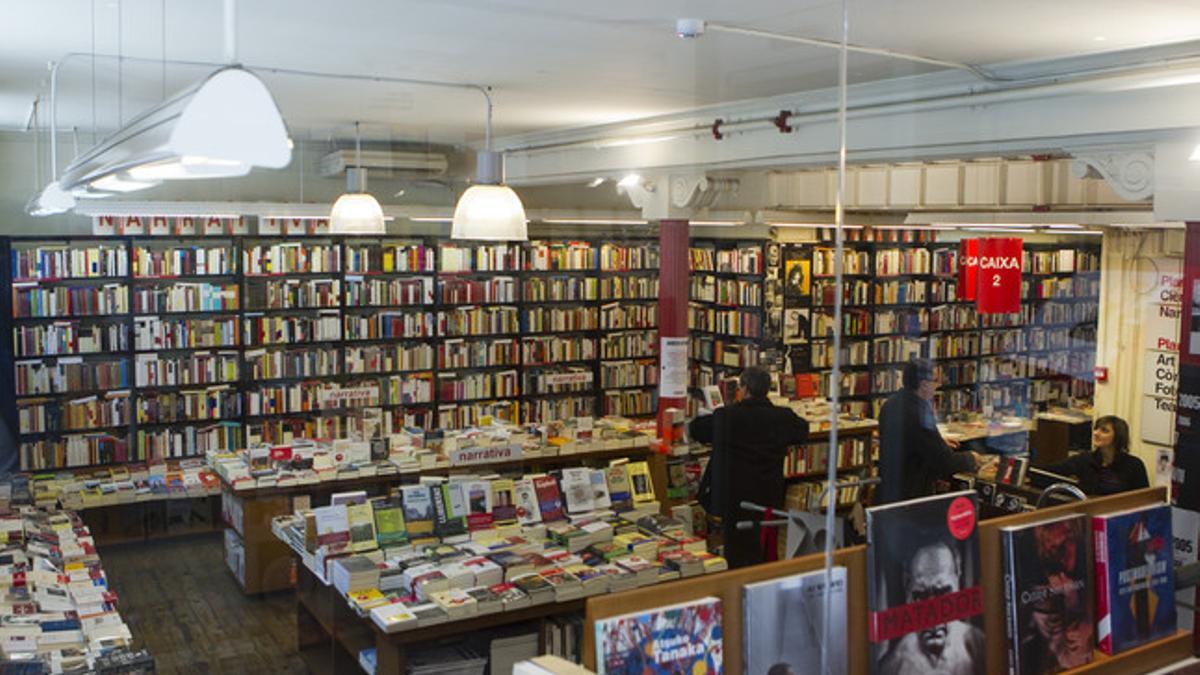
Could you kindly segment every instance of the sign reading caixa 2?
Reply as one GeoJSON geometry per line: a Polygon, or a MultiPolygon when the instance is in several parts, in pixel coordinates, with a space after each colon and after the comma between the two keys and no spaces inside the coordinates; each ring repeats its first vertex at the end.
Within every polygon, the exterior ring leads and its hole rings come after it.
{"type": "Polygon", "coordinates": [[[1023,240],[1019,238],[985,238],[960,241],[958,277],[958,300],[975,300],[977,311],[984,314],[1020,312],[1023,240]]]}

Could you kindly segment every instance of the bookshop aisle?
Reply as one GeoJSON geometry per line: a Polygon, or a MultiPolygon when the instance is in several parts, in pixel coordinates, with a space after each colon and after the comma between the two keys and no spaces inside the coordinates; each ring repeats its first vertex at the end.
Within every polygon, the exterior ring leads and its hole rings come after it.
{"type": "Polygon", "coordinates": [[[294,596],[288,592],[247,598],[224,567],[220,533],[182,538],[156,540],[138,544],[110,546],[103,549],[103,558],[112,584],[121,600],[122,613],[140,647],[149,651],[155,658],[157,673],[168,674],[308,673],[295,648],[294,596]]]}

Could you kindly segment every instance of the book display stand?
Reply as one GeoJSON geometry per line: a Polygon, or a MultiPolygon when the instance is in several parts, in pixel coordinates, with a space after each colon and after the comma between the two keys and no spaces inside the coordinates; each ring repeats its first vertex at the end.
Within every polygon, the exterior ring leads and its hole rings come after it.
{"type": "MultiPolygon", "coordinates": [[[[743,624],[742,587],[749,583],[823,569],[824,554],[807,556],[678,581],[657,587],[589,598],[586,604],[586,627],[607,618],[710,597],[718,597],[722,603],[724,673],[741,675],[743,671],[743,624]]],[[[1007,673],[1007,650],[1005,636],[1005,607],[1000,534],[1000,529],[1074,513],[1099,514],[1167,502],[1164,488],[1148,488],[1141,490],[982,521],[979,526],[986,649],[986,673],[1007,673]]],[[[870,673],[870,645],[868,639],[867,582],[867,550],[865,545],[835,550],[833,563],[847,568],[848,673],[859,675],[870,673]]],[[[1181,630],[1170,637],[1112,656],[1096,651],[1091,664],[1068,672],[1107,674],[1146,672],[1191,656],[1192,635],[1181,630]]],[[[595,670],[597,666],[597,647],[594,632],[584,631],[583,666],[595,670]]]]}

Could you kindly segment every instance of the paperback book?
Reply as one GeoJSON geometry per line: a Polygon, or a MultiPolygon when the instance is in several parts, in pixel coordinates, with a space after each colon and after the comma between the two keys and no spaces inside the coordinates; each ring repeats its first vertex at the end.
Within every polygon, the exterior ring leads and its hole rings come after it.
{"type": "Polygon", "coordinates": [[[424,485],[407,485],[400,488],[405,520],[410,539],[429,536],[433,534],[434,524],[434,508],[428,487],[424,485]]]}
{"type": "Polygon", "coordinates": [[[827,655],[830,668],[822,672],[821,656],[826,612],[825,596],[826,578],[823,570],[743,586],[743,640],[744,672],[748,675],[770,675],[789,671],[794,674],[827,672],[831,675],[844,675],[848,668],[847,635],[847,580],[845,566],[831,569],[830,600],[831,617],[827,655]]]}
{"type": "Polygon", "coordinates": [[[871,643],[872,672],[881,675],[933,672],[986,674],[982,612],[983,608],[978,539],[978,503],[974,492],[957,492],[867,509],[868,565],[868,638],[871,643]]]}
{"type": "Polygon", "coordinates": [[[565,515],[563,510],[562,495],[557,482],[553,476],[545,475],[539,475],[532,478],[534,488],[542,520],[546,522],[550,522],[563,519],[565,515]]]}
{"type": "Polygon", "coordinates": [[[523,478],[514,481],[514,493],[516,504],[516,516],[519,523],[525,525],[540,523],[542,519],[537,496],[532,479],[528,478],[523,478]]]}
{"type": "Polygon", "coordinates": [[[1168,636],[1176,629],[1175,585],[1171,507],[1164,504],[1097,516],[1092,521],[1095,550],[1096,606],[1099,648],[1107,654],[1116,654],[1145,643],[1168,636]]]}
{"type": "Polygon", "coordinates": [[[721,601],[714,597],[708,597],[691,602],[595,621],[597,653],[596,662],[598,675],[624,674],[666,675],[704,673],[723,673],[723,643],[721,601]]]}
{"type": "Polygon", "coordinates": [[[1006,606],[1006,631],[1008,642],[1008,672],[1012,675],[1054,673],[1084,665],[1091,661],[1094,645],[1094,623],[1091,554],[1088,518],[1082,513],[1031,524],[1000,529],[1004,558],[1004,594],[1006,606]]]}

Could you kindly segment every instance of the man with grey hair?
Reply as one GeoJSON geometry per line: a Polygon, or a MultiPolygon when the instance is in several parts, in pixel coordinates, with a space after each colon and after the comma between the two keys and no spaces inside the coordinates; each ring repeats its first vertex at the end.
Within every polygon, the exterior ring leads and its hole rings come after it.
{"type": "Polygon", "coordinates": [[[709,514],[720,518],[725,546],[724,554],[731,569],[764,562],[757,529],[738,531],[735,524],[754,515],[739,506],[743,500],[782,510],[785,488],[783,461],[789,448],[806,442],[809,424],[790,409],[773,405],[767,398],[770,387],[770,374],[759,366],[744,369],[739,381],[739,401],[692,420],[689,431],[695,441],[712,444],[712,455],[705,473],[711,487],[711,499],[707,507],[709,514]]]}

